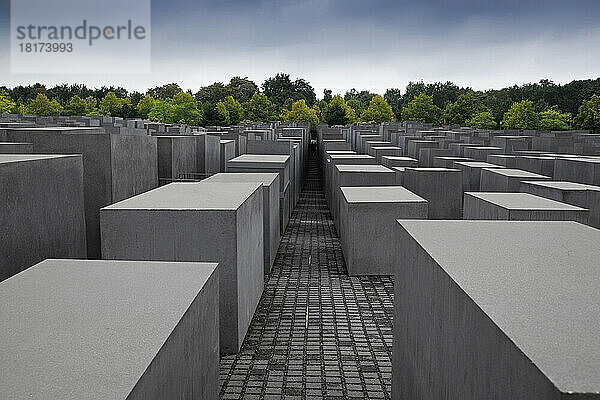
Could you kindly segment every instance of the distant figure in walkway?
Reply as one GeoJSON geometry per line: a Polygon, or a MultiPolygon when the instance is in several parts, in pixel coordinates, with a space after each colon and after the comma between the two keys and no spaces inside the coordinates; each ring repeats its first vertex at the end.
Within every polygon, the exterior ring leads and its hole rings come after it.
{"type": "Polygon", "coordinates": [[[313,139],[310,143],[310,147],[311,155],[315,156],[317,153],[317,141],[313,139]]]}

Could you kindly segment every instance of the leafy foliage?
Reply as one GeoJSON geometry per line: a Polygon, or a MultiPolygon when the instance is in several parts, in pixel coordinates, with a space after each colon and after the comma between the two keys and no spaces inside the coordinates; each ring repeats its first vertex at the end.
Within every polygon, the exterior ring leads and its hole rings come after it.
{"type": "Polygon", "coordinates": [[[563,113],[558,110],[558,107],[554,106],[555,107],[548,108],[540,113],[538,129],[543,130],[566,130],[570,129],[571,121],[571,115],[567,113],[563,113]]]}
{"type": "Polygon", "coordinates": [[[600,133],[600,95],[595,94],[588,100],[584,100],[574,121],[577,128],[581,129],[585,129],[600,133]]]}
{"type": "Polygon", "coordinates": [[[13,101],[10,97],[10,96],[6,90],[1,90],[0,93],[0,113],[10,113],[14,111],[16,106],[16,102],[13,101]]]}
{"type": "Polygon", "coordinates": [[[339,95],[335,95],[332,99],[326,108],[323,113],[323,117],[324,121],[331,125],[343,125],[349,123],[356,122],[357,118],[352,108],[348,106],[344,99],[339,95]]]}
{"type": "Polygon", "coordinates": [[[219,111],[222,115],[226,115],[229,124],[237,124],[244,119],[243,110],[242,105],[231,96],[228,96],[223,100],[217,103],[217,107],[219,111]]]}
{"type": "Polygon", "coordinates": [[[34,100],[30,100],[25,107],[25,113],[40,116],[57,116],[61,114],[64,109],[56,99],[50,100],[45,94],[39,93],[34,100]]]}
{"type": "Polygon", "coordinates": [[[272,120],[276,118],[276,107],[264,94],[256,93],[252,96],[250,101],[242,105],[244,111],[245,119],[252,121],[259,121],[266,122],[272,120]]]}
{"type": "Polygon", "coordinates": [[[297,79],[296,81],[292,82],[289,74],[279,73],[274,77],[268,78],[262,85],[263,92],[276,106],[281,108],[284,107],[285,101],[288,99],[295,101],[303,99],[308,106],[312,106],[316,100],[316,95],[312,86],[305,79],[297,79]]]}
{"type": "Polygon", "coordinates": [[[440,108],[433,104],[433,97],[425,94],[426,93],[422,93],[417,96],[405,107],[403,107],[401,115],[402,120],[407,120],[425,123],[432,123],[437,124],[439,120],[441,112],[440,108]]]}
{"type": "Polygon", "coordinates": [[[474,128],[485,129],[493,129],[497,128],[497,124],[491,112],[487,111],[482,111],[484,112],[479,112],[472,115],[472,117],[465,122],[466,126],[474,128]]]}
{"type": "Polygon", "coordinates": [[[148,116],[152,110],[156,105],[157,101],[150,95],[148,94],[142,98],[137,104],[136,109],[138,111],[138,115],[139,115],[143,118],[148,118],[148,116]]]}
{"type": "Polygon", "coordinates": [[[520,102],[514,103],[508,111],[504,115],[502,122],[505,129],[518,129],[522,130],[537,129],[539,122],[539,116],[535,111],[533,102],[528,100],[524,100],[520,102]]]}
{"type": "Polygon", "coordinates": [[[455,102],[447,104],[444,110],[442,118],[445,124],[454,124],[463,125],[471,118],[475,111],[475,102],[472,94],[461,94],[455,102]]]}
{"type": "Polygon", "coordinates": [[[302,99],[293,103],[291,110],[284,110],[281,116],[285,121],[300,122],[304,121],[311,123],[311,130],[316,132],[316,128],[319,122],[319,120],[315,109],[309,108],[304,99],[302,99]]]}
{"type": "Polygon", "coordinates": [[[383,97],[379,95],[375,95],[372,99],[370,103],[368,108],[361,114],[361,120],[368,122],[373,121],[379,124],[383,122],[387,122],[394,121],[394,114],[391,107],[383,97]]]}

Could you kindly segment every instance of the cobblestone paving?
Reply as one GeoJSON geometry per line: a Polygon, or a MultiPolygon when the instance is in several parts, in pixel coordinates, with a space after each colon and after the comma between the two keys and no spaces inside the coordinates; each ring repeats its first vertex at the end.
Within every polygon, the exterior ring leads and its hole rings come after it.
{"type": "Polygon", "coordinates": [[[389,278],[350,278],[347,273],[338,237],[325,201],[318,172],[318,162],[312,159],[301,197],[283,236],[272,272],[267,278],[264,292],[241,350],[236,356],[222,357],[220,367],[221,399],[391,399],[391,373],[393,280],[389,278]]]}

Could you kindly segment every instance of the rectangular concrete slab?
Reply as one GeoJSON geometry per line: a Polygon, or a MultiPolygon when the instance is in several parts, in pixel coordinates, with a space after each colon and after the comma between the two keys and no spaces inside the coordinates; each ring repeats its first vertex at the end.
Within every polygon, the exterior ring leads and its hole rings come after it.
{"type": "Polygon", "coordinates": [[[546,198],[584,208],[589,210],[588,224],[593,227],[600,228],[600,187],[596,186],[571,182],[559,181],[521,181],[520,191],[532,194],[546,198]]]}
{"type": "Polygon", "coordinates": [[[484,168],[503,168],[503,167],[496,165],[484,162],[476,161],[470,162],[454,162],[454,168],[461,170],[462,174],[462,183],[463,191],[479,191],[480,187],[481,170],[484,168]]]}
{"type": "Polygon", "coordinates": [[[387,236],[389,232],[394,230],[397,218],[411,219],[427,219],[427,201],[418,196],[401,186],[370,186],[368,187],[341,187],[340,238],[348,272],[352,276],[379,275],[394,275],[394,269],[396,248],[391,245],[387,236]]]}
{"type": "Polygon", "coordinates": [[[392,392],[394,399],[466,399],[559,400],[600,398],[600,360],[598,356],[600,321],[597,314],[600,307],[597,247],[600,242],[600,231],[574,222],[457,221],[417,221],[401,220],[397,226],[398,262],[396,266],[394,313],[393,381],[392,392]]]}
{"type": "Polygon", "coordinates": [[[504,154],[491,154],[487,156],[487,162],[493,164],[501,166],[507,168],[516,168],[516,160],[517,156],[504,154]]]}
{"type": "Polygon", "coordinates": [[[472,159],[464,157],[448,156],[443,156],[439,157],[439,156],[434,158],[433,163],[433,167],[436,168],[453,168],[455,162],[471,161],[475,161],[472,159]]]}
{"type": "Polygon", "coordinates": [[[154,399],[177,398],[217,399],[219,391],[218,264],[112,261],[46,260],[0,284],[0,301],[3,310],[0,314],[0,352],[5,367],[0,375],[0,391],[5,399],[154,399]]]}
{"type": "Polygon", "coordinates": [[[263,208],[263,186],[258,183],[241,183],[234,185],[223,183],[199,183],[170,184],[101,209],[102,253],[104,259],[126,259],[133,260],[218,262],[220,266],[220,310],[221,354],[231,354],[239,351],[263,290],[264,279],[263,208]]]}
{"type": "Polygon", "coordinates": [[[541,175],[530,172],[517,169],[501,168],[503,169],[483,168],[481,172],[480,190],[486,192],[519,192],[521,181],[549,181],[553,179],[550,177],[541,175]]]}
{"type": "Polygon", "coordinates": [[[436,168],[406,168],[403,175],[403,186],[428,201],[428,215],[430,219],[460,219],[462,207],[462,175],[461,171],[456,169],[436,168]]]}
{"type": "Polygon", "coordinates": [[[574,221],[586,224],[588,223],[588,210],[583,208],[552,200],[527,193],[508,193],[486,192],[466,192],[464,200],[464,219],[502,220],[541,221],[574,221]]]}
{"type": "Polygon", "coordinates": [[[168,183],[179,178],[183,175],[197,172],[197,167],[196,138],[193,136],[157,136],[158,152],[158,174],[159,178],[165,181],[162,183],[168,183]]]}
{"type": "Polygon", "coordinates": [[[24,154],[33,153],[34,149],[32,143],[20,143],[4,142],[0,142],[0,154],[24,154]]]}
{"type": "Polygon", "coordinates": [[[268,274],[273,266],[281,238],[279,202],[279,174],[275,173],[220,173],[207,178],[203,182],[239,183],[243,182],[247,183],[252,182],[262,183],[263,187],[263,216],[264,222],[263,226],[265,267],[265,273],[268,274]]]}
{"type": "Polygon", "coordinates": [[[7,155],[0,154],[0,281],[5,279],[47,258],[83,258],[87,257],[84,201],[83,164],[81,155],[62,156],[56,155],[12,154],[7,155]]]}
{"type": "Polygon", "coordinates": [[[394,167],[418,167],[418,160],[414,159],[410,157],[400,156],[382,156],[380,163],[385,166],[389,168],[394,167]]]}
{"type": "Polygon", "coordinates": [[[558,181],[568,181],[593,185],[600,186],[600,159],[588,158],[560,158],[555,161],[554,179],[558,181]]]}

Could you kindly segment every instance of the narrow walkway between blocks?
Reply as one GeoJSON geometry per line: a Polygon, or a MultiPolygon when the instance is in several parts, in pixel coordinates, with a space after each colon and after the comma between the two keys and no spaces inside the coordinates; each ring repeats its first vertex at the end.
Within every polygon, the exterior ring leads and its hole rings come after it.
{"type": "Polygon", "coordinates": [[[392,346],[393,278],[352,278],[347,275],[341,248],[322,189],[317,159],[311,158],[308,172],[300,199],[281,242],[273,269],[265,284],[265,289],[241,351],[236,355],[222,358],[220,367],[221,399],[391,399],[391,356],[392,346]]]}

